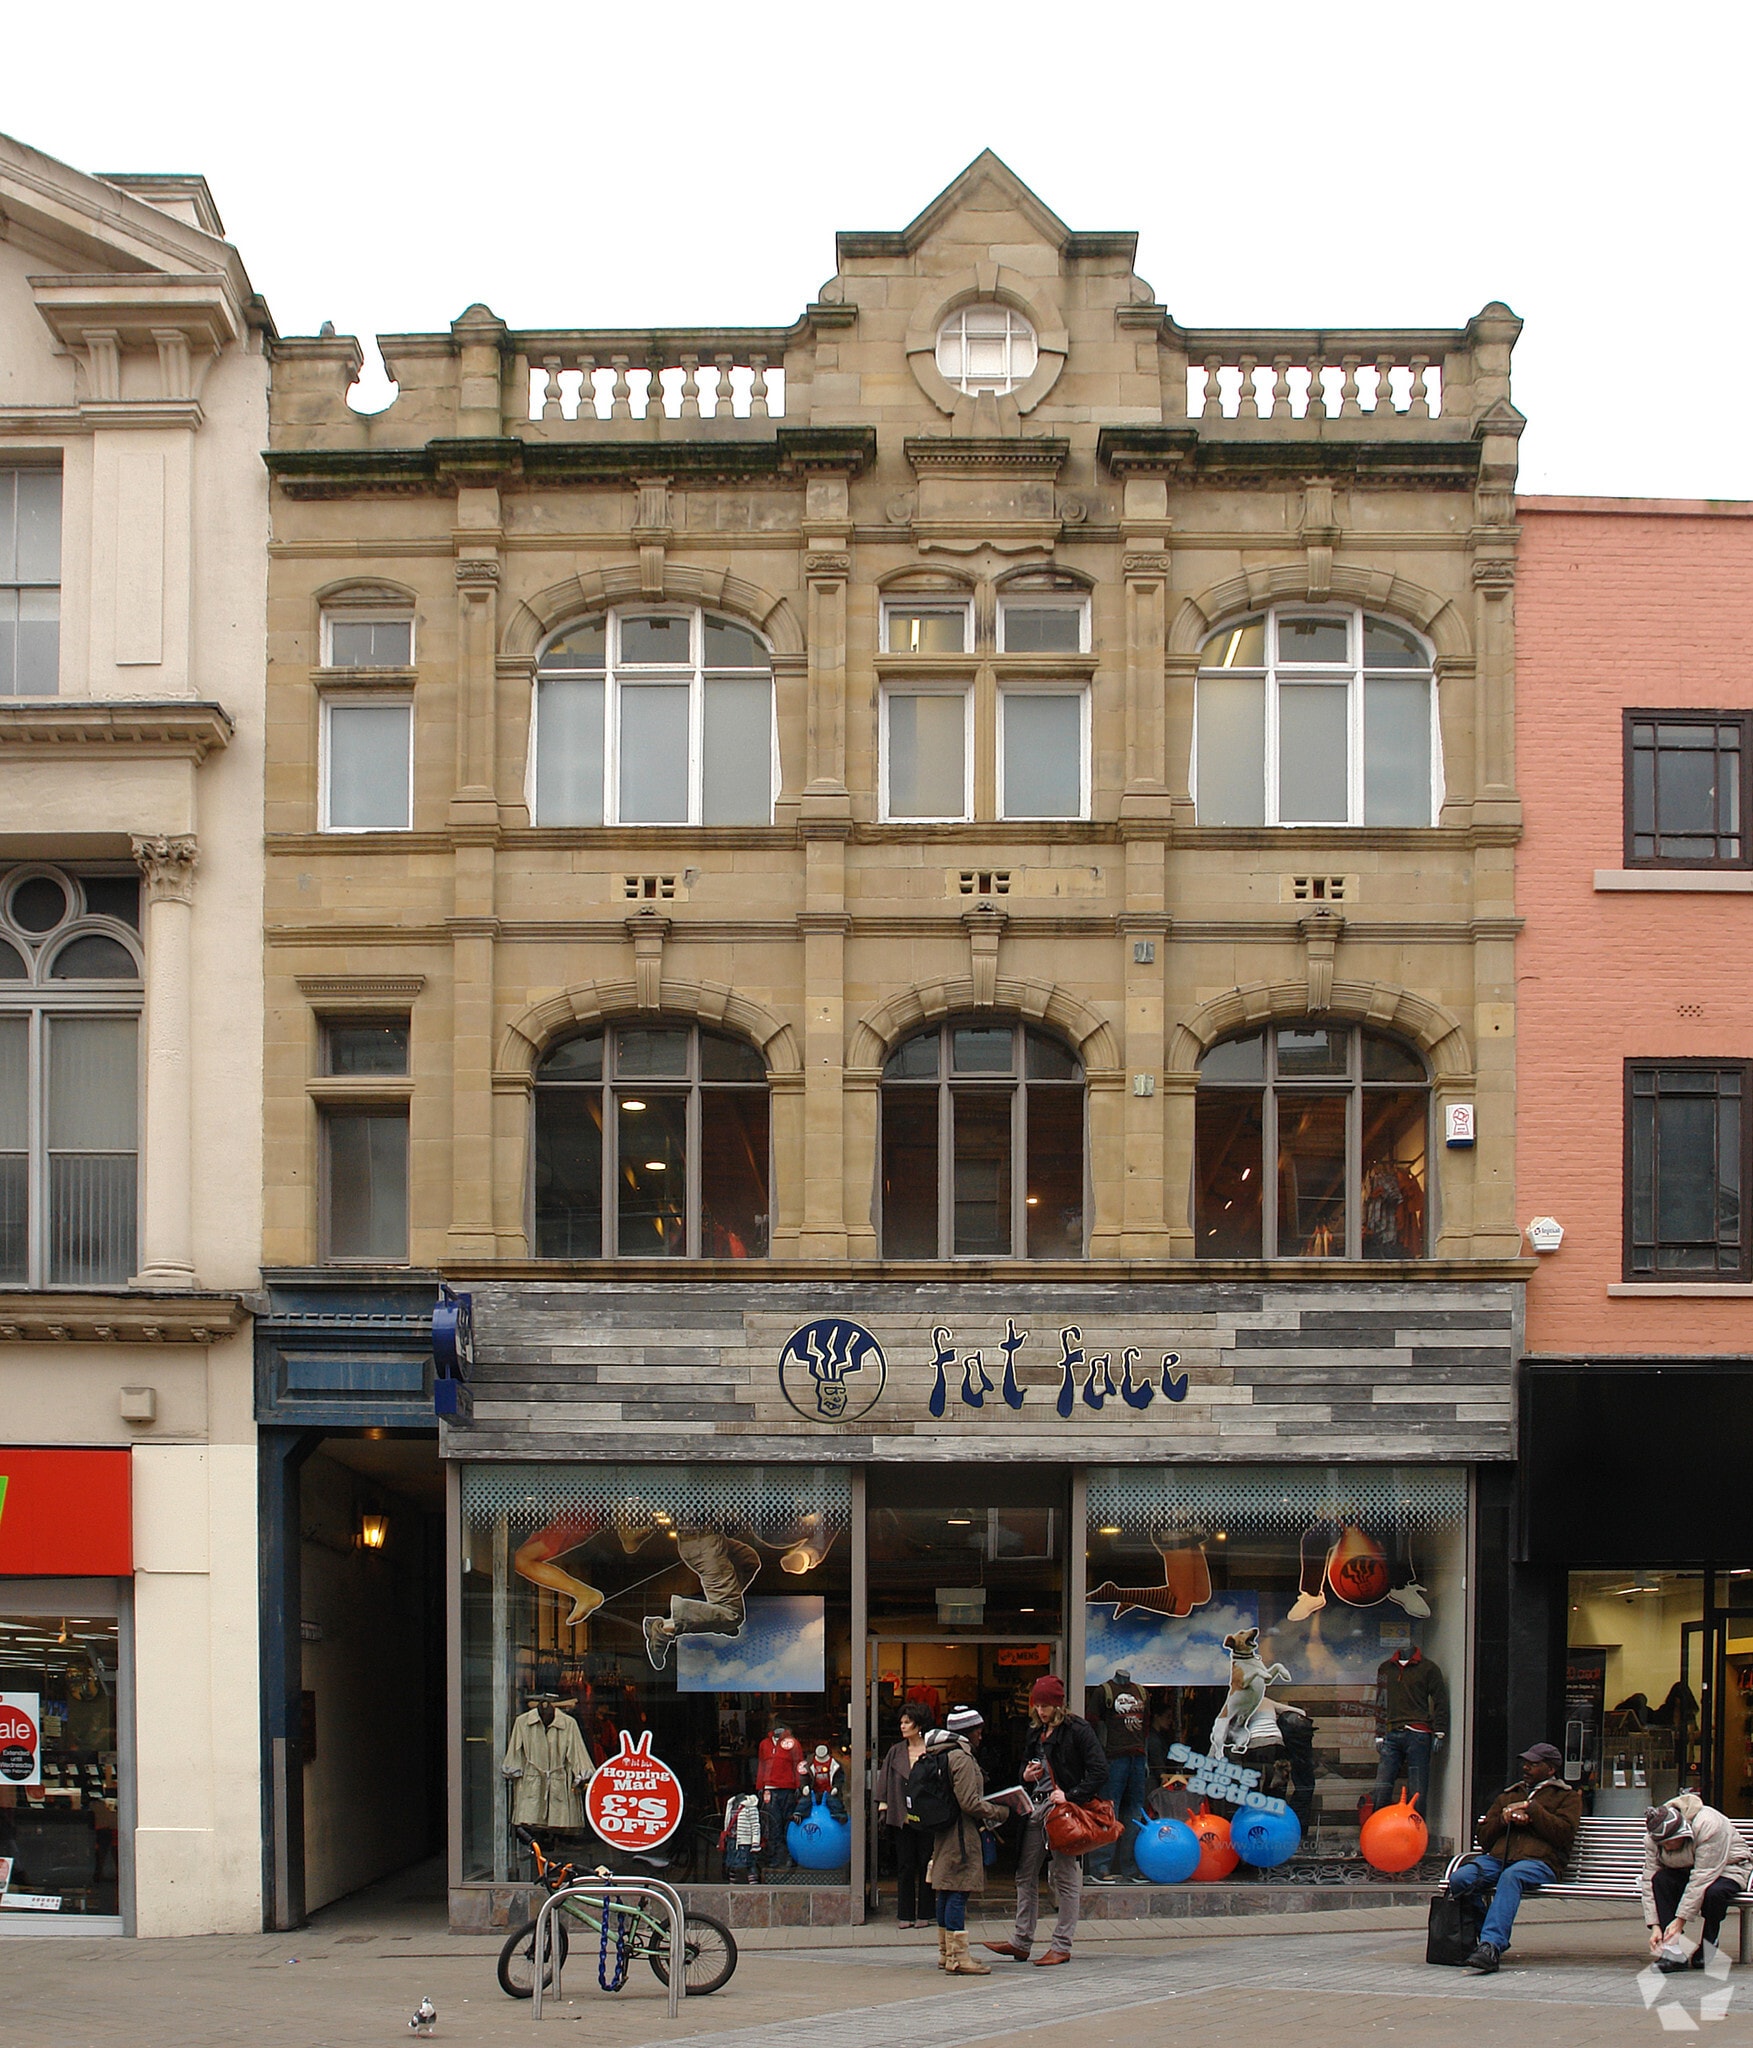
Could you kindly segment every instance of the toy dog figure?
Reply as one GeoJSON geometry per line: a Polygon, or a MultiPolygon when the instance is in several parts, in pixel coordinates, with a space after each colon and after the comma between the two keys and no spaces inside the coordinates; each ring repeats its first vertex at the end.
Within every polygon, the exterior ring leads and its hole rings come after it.
{"type": "Polygon", "coordinates": [[[1210,1755],[1221,1756],[1227,1747],[1231,1755],[1244,1755],[1250,1745],[1250,1724],[1266,1703],[1266,1686],[1273,1681],[1290,1681],[1291,1673],[1280,1663],[1265,1664],[1259,1653],[1259,1628],[1254,1626],[1223,1637],[1223,1646],[1230,1656],[1230,1690],[1212,1730],[1210,1755]]]}

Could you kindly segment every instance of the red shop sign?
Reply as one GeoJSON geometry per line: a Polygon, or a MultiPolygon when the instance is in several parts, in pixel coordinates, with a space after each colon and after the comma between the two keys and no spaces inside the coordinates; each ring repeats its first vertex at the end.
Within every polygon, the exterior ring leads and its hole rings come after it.
{"type": "Polygon", "coordinates": [[[0,1574],[40,1576],[124,1576],[132,1574],[130,1456],[127,1450],[0,1449],[0,1574]]]}
{"type": "Polygon", "coordinates": [[[652,1732],[643,1730],[635,1741],[625,1728],[620,1733],[621,1751],[601,1764],[586,1785],[585,1800],[587,1819],[600,1837],[612,1847],[634,1851],[649,1850],[668,1840],[681,1823],[684,1798],[679,1780],[667,1764],[651,1755],[652,1732]]]}

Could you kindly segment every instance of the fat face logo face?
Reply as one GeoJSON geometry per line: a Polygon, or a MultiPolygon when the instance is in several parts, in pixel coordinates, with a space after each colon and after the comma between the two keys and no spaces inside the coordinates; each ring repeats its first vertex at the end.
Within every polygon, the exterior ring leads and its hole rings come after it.
{"type": "Polygon", "coordinates": [[[779,1363],[780,1386],[792,1408],[809,1421],[842,1424],[858,1421],[874,1407],[886,1384],[886,1358],[877,1338],[857,1323],[843,1318],[823,1316],[794,1331],[781,1351],[779,1363]]]}

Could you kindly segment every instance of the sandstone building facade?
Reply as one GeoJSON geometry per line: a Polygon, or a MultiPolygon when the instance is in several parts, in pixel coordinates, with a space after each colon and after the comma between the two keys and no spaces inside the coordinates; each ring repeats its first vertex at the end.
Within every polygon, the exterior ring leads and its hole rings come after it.
{"type": "MultiPolygon", "coordinates": [[[[346,1761],[300,1761],[302,1703],[324,1652],[298,1640],[306,1474],[364,1473],[430,1541],[441,1497],[446,1541],[382,1612],[443,1600],[449,1667],[417,1674],[448,1762],[453,1913],[472,1926],[513,1909],[521,1864],[499,1761],[528,1692],[559,1691],[599,1749],[641,1722],[700,1764],[694,1804],[738,1797],[774,1710],[861,1768],[903,1699],[977,1692],[997,1729],[1034,1660],[1092,1684],[1122,1660],[1199,1751],[1227,1675],[1214,1623],[1263,1626],[1323,1732],[1305,1833],[1348,1855],[1374,1755],[1355,1728],[1379,1658],[1416,1640],[1449,1671],[1457,1722],[1431,1801],[1434,1834],[1456,1835],[1470,1771],[1499,1772],[1516,1710],[1502,1652],[1512,1382],[1524,1273],[1515,1203],[1514,315],[1494,304],[1454,331],[1334,334],[1184,328],[1134,270],[1135,237],[1071,229],[988,155],[903,230],[841,235],[834,274],[789,328],[521,331],[474,305],[446,332],[383,339],[398,398],[375,417],[349,409],[358,345],[333,335],[274,346],[267,779],[266,1306],[257,1364],[269,1497],[276,1914],[296,1918],[326,1799],[355,1798],[390,1858],[425,1793],[342,1790],[346,1761]],[[478,1358],[431,1461],[421,1308],[438,1276],[472,1302],[478,1358]]],[[[888,1880],[883,1844],[853,1800],[851,1862],[806,1888],[814,1918],[860,1917],[888,1880]]],[[[388,1739],[360,1665],[340,1676],[358,1760],[388,1739]]],[[[739,1877],[702,1848],[699,1880],[739,1877]]]]}

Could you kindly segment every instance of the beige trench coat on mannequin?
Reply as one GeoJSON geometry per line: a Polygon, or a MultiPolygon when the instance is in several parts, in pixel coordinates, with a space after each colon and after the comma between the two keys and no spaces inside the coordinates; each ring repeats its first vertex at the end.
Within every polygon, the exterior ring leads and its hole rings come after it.
{"type": "Polygon", "coordinates": [[[584,1812],[581,1788],[594,1769],[576,1721],[558,1708],[550,1725],[544,1728],[537,1710],[532,1708],[515,1721],[501,1769],[505,1777],[515,1782],[511,1818],[513,1825],[573,1829],[584,1826],[584,1812]]]}

